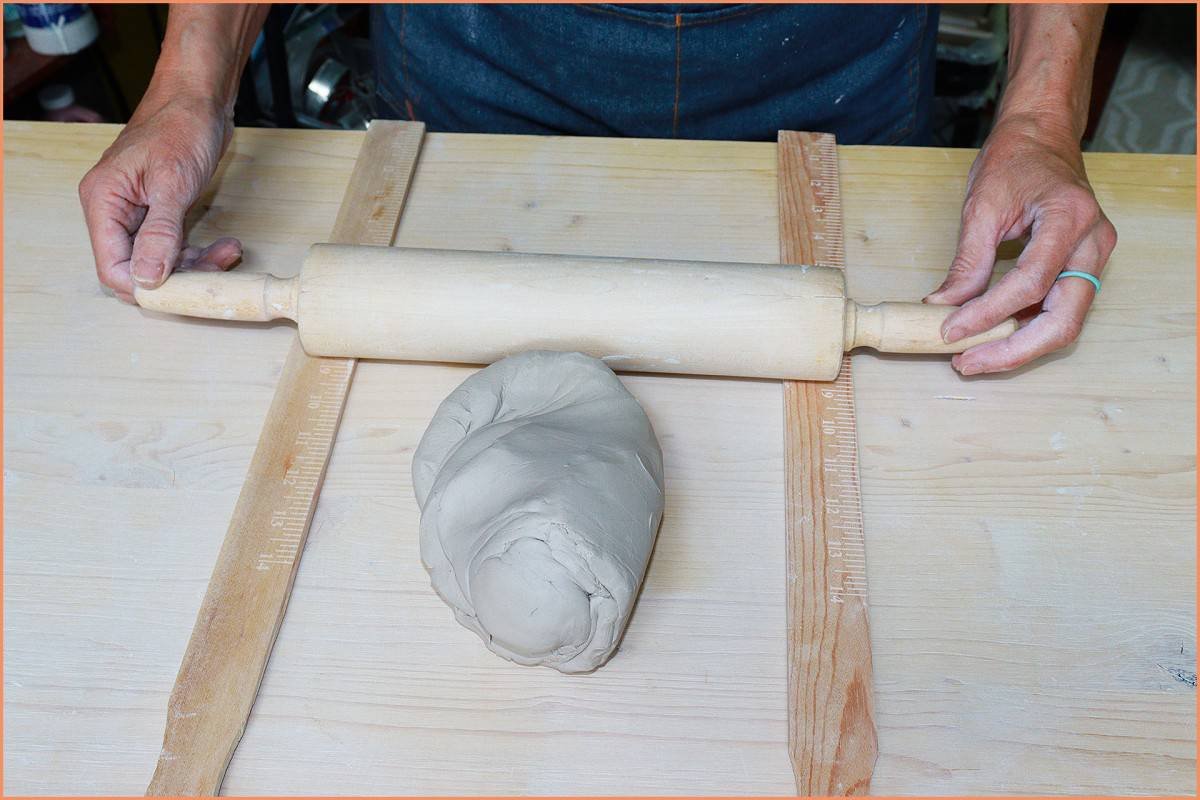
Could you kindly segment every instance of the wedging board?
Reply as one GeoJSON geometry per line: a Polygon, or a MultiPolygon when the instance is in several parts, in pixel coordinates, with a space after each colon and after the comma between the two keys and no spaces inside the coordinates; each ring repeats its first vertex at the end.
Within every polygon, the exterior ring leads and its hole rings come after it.
{"type": "MultiPolygon", "coordinates": [[[[871,790],[885,793],[1190,792],[1194,779],[1194,623],[1194,158],[1088,155],[1089,173],[1122,238],[1084,338],[1071,353],[1008,380],[958,380],[941,359],[855,357],[880,754],[871,790]]],[[[462,368],[360,364],[295,589],[252,719],[223,785],[227,793],[606,793],[793,792],[786,750],[782,404],[778,382],[627,378],[655,425],[673,471],[663,534],[622,654],[586,683],[507,666],[450,622],[419,564],[394,557],[416,549],[416,510],[407,473],[412,450],[439,401],[470,372],[462,368]]],[[[163,709],[294,331],[176,323],[117,313],[96,286],[75,185],[116,134],[116,127],[5,123],[5,789],[10,793],[141,792],[161,744],[163,709]]],[[[428,135],[397,242],[405,246],[767,261],[779,258],[774,144],[428,135]]],[[[851,293],[866,301],[920,295],[941,278],[951,255],[970,151],[839,148],[851,293]]],[[[299,261],[309,243],[327,234],[363,136],[338,132],[242,130],[193,218],[197,239],[237,233],[253,243],[244,269],[299,261]]]]}

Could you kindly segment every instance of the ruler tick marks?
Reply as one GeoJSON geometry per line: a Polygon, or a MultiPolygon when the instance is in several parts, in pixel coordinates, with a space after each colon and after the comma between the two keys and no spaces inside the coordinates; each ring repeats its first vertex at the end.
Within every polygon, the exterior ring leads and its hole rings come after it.
{"type": "MultiPolygon", "coordinates": [[[[866,610],[866,555],[859,493],[857,432],[850,358],[844,357],[839,375],[831,384],[787,383],[785,391],[787,449],[788,635],[788,748],[800,795],[867,794],[877,750],[870,692],[871,659],[866,610]]],[[[845,265],[844,233],[835,142],[831,135],[779,132],[778,165],[781,262],[793,264],[812,264],[842,269],[845,265]]]]}

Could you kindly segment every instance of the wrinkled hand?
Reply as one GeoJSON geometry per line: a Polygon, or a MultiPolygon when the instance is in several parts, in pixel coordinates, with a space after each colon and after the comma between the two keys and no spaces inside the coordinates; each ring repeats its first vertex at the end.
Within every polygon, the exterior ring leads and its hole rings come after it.
{"type": "Polygon", "coordinates": [[[99,280],[123,300],[132,304],[134,284],[150,288],[160,285],[174,269],[220,270],[232,268],[241,257],[241,244],[236,239],[222,238],[205,248],[187,247],[184,238],[184,215],[212,177],[219,160],[232,135],[232,122],[216,102],[150,89],[127,126],[80,183],[79,193],[91,240],[99,280]]]}
{"type": "Polygon", "coordinates": [[[977,334],[1039,303],[1040,311],[1006,339],[973,347],[953,357],[952,364],[963,375],[1009,371],[1077,339],[1096,290],[1083,278],[1056,280],[1062,270],[1076,270],[1099,276],[1117,242],[1116,231],[1099,206],[1087,179],[1079,146],[1069,134],[1028,115],[1014,115],[998,122],[971,168],[963,210],[957,253],[944,283],[924,300],[930,303],[964,305],[946,320],[941,331],[948,342],[977,334]],[[988,289],[999,243],[1029,235],[1029,240],[1014,268],[988,289]]]}

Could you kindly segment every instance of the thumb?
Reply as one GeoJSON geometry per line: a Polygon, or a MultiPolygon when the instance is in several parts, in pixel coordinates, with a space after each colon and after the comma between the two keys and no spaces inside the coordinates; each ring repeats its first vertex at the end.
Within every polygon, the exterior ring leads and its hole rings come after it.
{"type": "Polygon", "coordinates": [[[925,303],[959,305],[979,295],[987,288],[996,261],[996,249],[1002,237],[1000,216],[985,208],[979,208],[968,201],[968,206],[964,208],[956,254],[950,266],[948,275],[939,288],[924,298],[925,303]]]}
{"type": "Polygon", "coordinates": [[[175,201],[158,199],[150,205],[143,221],[136,234],[132,248],[131,273],[133,281],[139,286],[146,288],[157,288],[177,266],[183,246],[183,222],[187,207],[175,201]]]}

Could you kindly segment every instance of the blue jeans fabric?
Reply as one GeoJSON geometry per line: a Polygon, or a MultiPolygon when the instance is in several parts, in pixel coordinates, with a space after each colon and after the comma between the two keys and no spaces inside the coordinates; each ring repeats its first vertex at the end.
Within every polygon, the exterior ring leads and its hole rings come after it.
{"type": "Polygon", "coordinates": [[[373,5],[371,25],[377,84],[376,112],[380,117],[423,120],[434,131],[552,134],[773,141],[779,129],[830,131],[844,144],[921,144],[929,142],[938,7],[919,5],[448,5],[373,5]]]}

